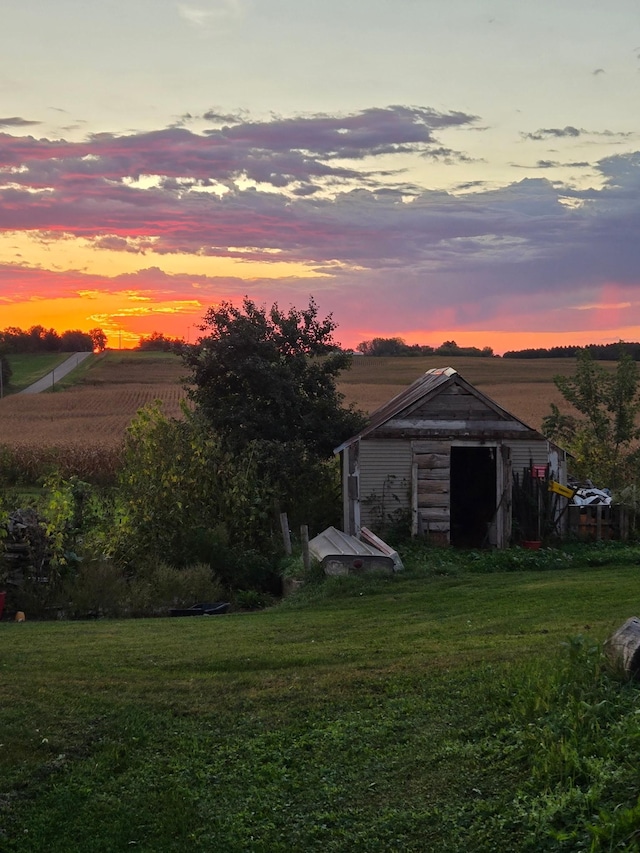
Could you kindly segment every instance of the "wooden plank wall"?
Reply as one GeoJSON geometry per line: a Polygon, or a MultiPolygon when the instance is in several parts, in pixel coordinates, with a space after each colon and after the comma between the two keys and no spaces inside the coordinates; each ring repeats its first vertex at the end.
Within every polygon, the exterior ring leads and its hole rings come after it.
{"type": "MultiPolygon", "coordinates": [[[[498,414],[483,401],[465,389],[455,384],[441,392],[412,411],[410,417],[414,419],[426,418],[430,420],[463,421],[471,423],[498,419],[498,414]]],[[[505,419],[505,427],[507,429],[509,421],[505,419]]]]}
{"type": "Polygon", "coordinates": [[[420,535],[428,535],[437,540],[449,542],[450,528],[450,461],[451,443],[444,441],[416,441],[412,443],[413,449],[413,490],[414,532],[420,535]]]}
{"type": "Polygon", "coordinates": [[[596,541],[617,540],[626,540],[629,535],[629,515],[625,507],[618,505],[588,505],[576,506],[570,505],[568,509],[569,529],[570,534],[578,538],[596,541]]]}

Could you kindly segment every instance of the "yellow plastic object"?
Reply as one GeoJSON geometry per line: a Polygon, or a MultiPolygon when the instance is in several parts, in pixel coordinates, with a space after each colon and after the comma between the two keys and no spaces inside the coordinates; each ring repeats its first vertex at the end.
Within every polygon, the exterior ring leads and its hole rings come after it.
{"type": "Polygon", "coordinates": [[[548,486],[548,490],[556,493],[564,497],[568,498],[572,498],[577,490],[561,484],[555,481],[550,481],[548,486]]]}

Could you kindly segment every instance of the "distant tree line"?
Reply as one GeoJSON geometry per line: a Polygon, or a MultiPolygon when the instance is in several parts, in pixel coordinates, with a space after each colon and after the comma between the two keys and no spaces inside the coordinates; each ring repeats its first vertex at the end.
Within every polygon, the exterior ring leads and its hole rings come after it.
{"type": "MultiPolygon", "coordinates": [[[[417,344],[408,344],[400,337],[376,337],[372,339],[360,342],[355,349],[364,355],[378,357],[416,356],[495,357],[493,349],[488,346],[481,349],[477,347],[461,347],[454,341],[445,341],[439,347],[417,344]]],[[[594,360],[617,361],[625,354],[635,361],[640,361],[640,342],[620,342],[605,344],[589,344],[585,346],[556,346],[548,348],[530,348],[505,352],[503,358],[533,359],[548,358],[577,358],[582,352],[588,352],[594,360]]]]}
{"type": "Polygon", "coordinates": [[[535,359],[542,358],[577,358],[582,352],[588,352],[593,360],[610,361],[618,361],[624,355],[628,356],[635,361],[640,361],[640,342],[625,342],[621,341],[616,343],[604,344],[590,344],[583,347],[579,346],[560,346],[548,348],[535,348],[504,352],[503,358],[535,359]]]}
{"type": "Polygon", "coordinates": [[[455,341],[446,341],[436,348],[426,345],[415,344],[411,345],[406,343],[401,337],[393,337],[389,338],[377,337],[370,340],[360,342],[356,347],[356,351],[368,356],[380,357],[401,356],[429,356],[433,355],[450,356],[493,357],[494,353],[492,347],[485,347],[481,349],[476,347],[459,347],[455,341]]]}
{"type": "Polygon", "coordinates": [[[184,340],[180,338],[173,338],[166,336],[162,333],[154,331],[149,337],[140,336],[138,345],[135,349],[139,351],[144,351],[181,352],[184,345],[184,340]]]}
{"type": "Polygon", "coordinates": [[[0,331],[0,352],[7,355],[16,354],[69,352],[102,351],[106,348],[107,338],[104,332],[99,328],[92,329],[87,333],[77,330],[69,330],[59,334],[54,328],[47,329],[40,325],[34,325],[29,330],[24,330],[18,327],[8,327],[0,331]]]}

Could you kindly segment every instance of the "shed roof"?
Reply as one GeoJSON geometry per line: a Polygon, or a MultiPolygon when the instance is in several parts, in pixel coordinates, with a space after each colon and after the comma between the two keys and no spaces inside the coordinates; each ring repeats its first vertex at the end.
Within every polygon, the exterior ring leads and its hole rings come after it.
{"type": "Polygon", "coordinates": [[[547,440],[544,436],[491,399],[468,382],[452,367],[431,368],[402,391],[372,413],[366,426],[356,435],[346,441],[334,450],[335,455],[354,443],[375,431],[401,412],[409,410],[417,404],[427,402],[452,384],[460,385],[495,411],[499,418],[519,423],[535,436],[542,440],[547,440]]]}

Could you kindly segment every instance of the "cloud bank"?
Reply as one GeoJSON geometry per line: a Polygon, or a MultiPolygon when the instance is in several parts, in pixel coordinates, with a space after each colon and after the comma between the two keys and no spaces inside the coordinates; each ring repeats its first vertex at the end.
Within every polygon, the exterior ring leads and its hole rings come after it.
{"type": "MultiPolygon", "coordinates": [[[[172,273],[163,270],[163,257],[233,259],[248,264],[292,263],[314,275],[313,290],[342,322],[388,334],[431,328],[512,328],[515,321],[524,329],[596,329],[603,319],[640,327],[640,152],[611,156],[594,163],[582,159],[567,165],[593,170],[598,185],[584,190],[535,176],[496,188],[472,181],[450,192],[431,190],[407,170],[407,163],[440,160],[463,164],[469,157],[445,143],[448,133],[477,127],[476,116],[461,112],[443,112],[422,106],[371,107],[348,115],[274,116],[264,122],[212,109],[199,118],[198,132],[180,124],[155,131],[93,134],[80,143],[0,132],[0,233],[25,233],[45,244],[74,240],[88,241],[96,253],[120,253],[139,257],[139,270],[128,277],[91,276],[79,269],[38,270],[24,257],[0,265],[0,302],[50,294],[114,288],[167,293],[178,301],[202,303],[233,291],[300,301],[310,292],[309,280],[300,275],[254,279],[172,273]]],[[[593,132],[569,125],[520,134],[526,142],[577,138],[593,132]]],[[[0,127],[23,130],[34,122],[15,117],[0,119],[0,127]]],[[[554,159],[540,159],[531,169],[555,169],[563,164],[554,159]]]]}

